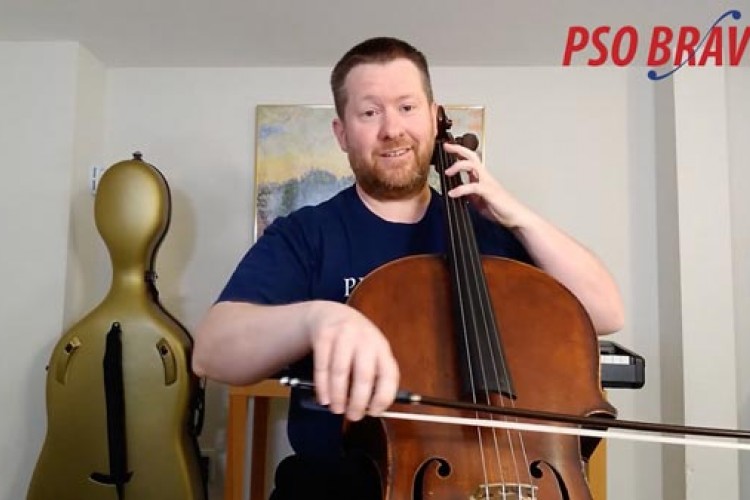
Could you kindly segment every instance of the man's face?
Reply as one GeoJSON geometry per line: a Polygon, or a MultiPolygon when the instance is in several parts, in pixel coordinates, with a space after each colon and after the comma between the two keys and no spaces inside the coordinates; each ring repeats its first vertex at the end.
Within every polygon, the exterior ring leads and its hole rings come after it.
{"type": "Polygon", "coordinates": [[[420,72],[413,62],[406,59],[398,59],[385,63],[364,64],[354,67],[345,79],[346,105],[342,119],[335,118],[333,125],[335,133],[342,150],[346,152],[358,183],[365,192],[377,199],[399,199],[419,193],[426,185],[436,134],[436,105],[428,102],[420,72]]]}

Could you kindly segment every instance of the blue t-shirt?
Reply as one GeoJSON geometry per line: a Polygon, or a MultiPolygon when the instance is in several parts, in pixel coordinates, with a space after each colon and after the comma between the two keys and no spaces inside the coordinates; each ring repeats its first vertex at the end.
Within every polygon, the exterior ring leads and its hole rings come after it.
{"type": "MultiPolygon", "coordinates": [[[[433,190],[429,207],[421,220],[413,224],[387,222],[376,215],[365,206],[352,186],[317,206],[302,208],[285,217],[277,218],[243,257],[220,296],[218,301],[238,301],[275,305],[318,299],[345,302],[356,284],[369,273],[381,265],[404,256],[419,254],[445,254],[443,204],[439,194],[433,190]]],[[[293,390],[289,413],[288,433],[291,444],[296,453],[317,456],[337,454],[341,443],[341,417],[319,410],[312,410],[300,404],[307,395],[293,390]]],[[[472,210],[471,215],[481,254],[505,257],[529,263],[531,259],[522,245],[509,230],[482,217],[472,210]]],[[[311,378],[311,355],[290,367],[295,375],[311,378]]]]}

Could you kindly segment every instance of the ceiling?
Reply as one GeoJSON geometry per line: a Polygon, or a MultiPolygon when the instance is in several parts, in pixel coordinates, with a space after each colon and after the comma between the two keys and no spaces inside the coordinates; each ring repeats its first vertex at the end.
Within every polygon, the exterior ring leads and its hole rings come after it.
{"type": "MultiPolygon", "coordinates": [[[[0,0],[0,41],[78,41],[106,65],[112,67],[145,66],[176,67],[330,66],[352,45],[370,36],[387,35],[404,38],[424,51],[433,65],[489,65],[560,66],[569,27],[577,25],[591,29],[603,25],[612,26],[612,32],[628,24],[636,27],[639,34],[638,58],[644,58],[653,25],[665,25],[676,31],[683,25],[696,26],[703,34],[728,9],[738,9],[743,17],[739,20],[725,19],[721,25],[746,26],[750,17],[750,0],[727,2],[720,0],[455,0],[382,0],[365,2],[358,0],[122,0],[0,0]]],[[[591,50],[572,61],[579,64],[595,54],[591,50]]]]}

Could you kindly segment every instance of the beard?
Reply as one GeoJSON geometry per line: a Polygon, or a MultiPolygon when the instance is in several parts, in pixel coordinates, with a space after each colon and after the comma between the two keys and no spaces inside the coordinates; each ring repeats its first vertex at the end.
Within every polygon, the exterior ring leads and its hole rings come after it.
{"type": "MultiPolygon", "coordinates": [[[[425,187],[428,181],[430,164],[432,156],[432,147],[421,148],[417,144],[401,163],[385,165],[377,152],[370,157],[365,157],[349,151],[348,158],[357,182],[364,192],[376,199],[385,200],[405,199],[420,193],[425,187]]],[[[397,144],[389,145],[389,149],[397,149],[403,146],[397,144]]]]}

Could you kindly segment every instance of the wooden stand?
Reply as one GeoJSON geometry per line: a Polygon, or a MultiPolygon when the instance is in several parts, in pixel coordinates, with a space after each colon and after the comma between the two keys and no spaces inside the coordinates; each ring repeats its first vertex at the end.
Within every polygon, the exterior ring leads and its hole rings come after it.
{"type": "Polygon", "coordinates": [[[267,441],[270,398],[289,398],[289,389],[281,385],[275,380],[267,380],[254,385],[244,386],[230,386],[229,391],[229,402],[227,432],[227,460],[225,476],[224,500],[242,500],[246,467],[245,452],[248,406],[249,398],[254,398],[253,425],[250,459],[250,500],[264,500],[266,487],[265,481],[266,475],[267,441]]]}
{"type": "Polygon", "coordinates": [[[587,475],[592,496],[594,500],[606,500],[607,494],[607,486],[606,469],[607,465],[606,456],[606,442],[604,439],[597,447],[590,460],[587,467],[587,475]]]}

